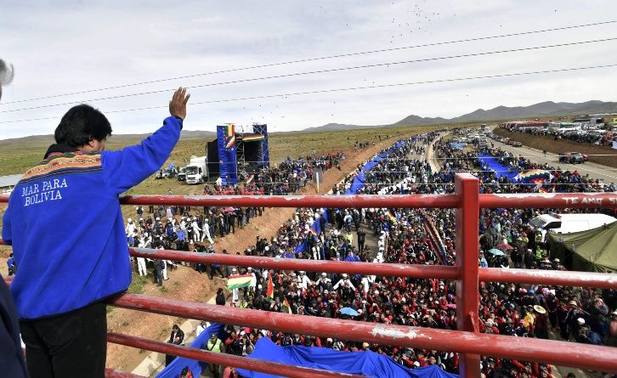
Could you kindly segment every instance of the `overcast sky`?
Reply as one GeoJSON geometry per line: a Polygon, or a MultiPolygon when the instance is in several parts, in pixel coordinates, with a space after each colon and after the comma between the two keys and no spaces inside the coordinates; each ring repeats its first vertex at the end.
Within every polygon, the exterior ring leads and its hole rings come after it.
{"type": "MultiPolygon", "coordinates": [[[[0,57],[15,64],[15,81],[5,89],[0,107],[0,139],[51,133],[70,104],[15,112],[9,110],[87,100],[108,115],[115,133],[139,133],[153,131],[167,114],[166,105],[174,87],[181,85],[191,88],[193,103],[218,100],[372,85],[378,85],[617,63],[617,41],[524,52],[395,65],[214,86],[207,84],[343,67],[392,62],[617,37],[617,23],[578,29],[483,41],[410,49],[202,76],[77,95],[10,104],[15,101],[152,80],[324,56],[574,25],[617,19],[617,2],[613,0],[588,1],[556,0],[328,1],[106,1],[96,5],[91,1],[51,1],[0,0],[0,57]],[[163,93],[104,100],[99,98],[168,89],[163,93]],[[161,108],[128,112],[113,111],[157,106],[161,108]],[[8,120],[48,119],[10,124],[8,120]]],[[[214,131],[215,125],[230,122],[247,125],[254,122],[267,123],[271,131],[291,131],[333,122],[366,125],[393,123],[409,115],[454,117],[484,107],[528,105],[545,100],[579,102],[594,99],[614,102],[617,91],[617,68],[521,77],[402,86],[388,88],[190,105],[185,129],[214,131]]]]}

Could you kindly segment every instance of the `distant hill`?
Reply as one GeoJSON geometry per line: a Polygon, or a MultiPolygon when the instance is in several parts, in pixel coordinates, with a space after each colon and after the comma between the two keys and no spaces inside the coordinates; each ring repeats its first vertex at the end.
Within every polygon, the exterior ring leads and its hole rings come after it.
{"type": "Polygon", "coordinates": [[[439,117],[432,118],[430,117],[423,117],[415,115],[410,115],[405,118],[391,125],[393,126],[414,125],[431,125],[436,124],[451,123],[451,121],[447,119],[439,117]]]}
{"type": "Polygon", "coordinates": [[[542,116],[572,115],[602,113],[613,113],[617,112],[617,102],[606,102],[594,100],[581,103],[573,103],[561,102],[557,103],[550,101],[539,103],[525,107],[509,107],[501,106],[488,110],[479,109],[471,113],[451,119],[450,122],[459,122],[480,121],[503,120],[515,118],[526,118],[542,116]]]}
{"type": "Polygon", "coordinates": [[[16,138],[0,140],[0,147],[12,145],[16,144],[22,146],[31,146],[48,145],[54,142],[53,135],[35,135],[33,136],[24,137],[20,138],[16,138]]]}
{"type": "Polygon", "coordinates": [[[337,131],[353,129],[364,127],[377,127],[375,126],[367,126],[357,125],[345,124],[333,123],[329,123],[322,126],[314,127],[310,127],[302,130],[302,132],[318,132],[333,131],[337,131]]]}
{"type": "Polygon", "coordinates": [[[196,131],[187,130],[183,130],[181,134],[181,138],[188,139],[192,139],[203,138],[208,140],[209,141],[212,139],[216,138],[216,133],[214,132],[198,130],[196,131]]]}
{"type": "Polygon", "coordinates": [[[438,117],[423,117],[416,115],[410,115],[395,123],[387,125],[361,126],[345,124],[331,123],[323,126],[304,129],[303,131],[326,131],[347,130],[362,127],[385,127],[409,125],[414,126],[469,122],[478,121],[496,121],[514,119],[538,117],[547,117],[567,115],[593,114],[600,113],[617,113],[617,102],[606,102],[595,100],[579,103],[556,102],[549,101],[543,102],[523,107],[513,107],[499,106],[489,110],[479,109],[470,113],[449,119],[438,117]]]}

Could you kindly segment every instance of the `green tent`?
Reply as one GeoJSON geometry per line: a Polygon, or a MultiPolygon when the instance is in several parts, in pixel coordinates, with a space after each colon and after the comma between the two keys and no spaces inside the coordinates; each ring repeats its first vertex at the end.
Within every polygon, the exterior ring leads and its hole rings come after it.
{"type": "Polygon", "coordinates": [[[560,258],[561,262],[570,270],[581,271],[604,272],[617,272],[617,221],[613,224],[585,231],[573,233],[563,234],[549,233],[550,249],[552,257],[560,258]]]}

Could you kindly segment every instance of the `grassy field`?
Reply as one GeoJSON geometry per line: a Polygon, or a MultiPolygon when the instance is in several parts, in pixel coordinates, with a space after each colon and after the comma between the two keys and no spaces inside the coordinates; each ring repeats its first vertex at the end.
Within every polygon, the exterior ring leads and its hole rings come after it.
{"type": "Polygon", "coordinates": [[[584,143],[579,143],[569,140],[556,140],[552,137],[548,136],[540,136],[523,133],[513,132],[499,128],[495,128],[494,133],[500,136],[509,138],[513,140],[521,142],[523,145],[541,150],[554,153],[575,152],[583,153],[589,155],[589,161],[612,167],[617,167],[617,151],[608,147],[595,145],[584,143]],[[613,156],[594,156],[592,155],[611,155],[613,156]]]}

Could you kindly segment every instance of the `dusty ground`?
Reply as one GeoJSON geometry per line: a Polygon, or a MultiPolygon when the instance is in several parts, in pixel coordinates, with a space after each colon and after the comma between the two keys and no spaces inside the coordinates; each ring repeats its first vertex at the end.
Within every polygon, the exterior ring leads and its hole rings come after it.
{"type": "MultiPolygon", "coordinates": [[[[188,267],[180,267],[176,270],[169,273],[169,281],[165,281],[163,290],[151,284],[145,285],[143,294],[177,298],[188,301],[205,301],[214,295],[218,287],[224,287],[225,281],[217,278],[212,281],[208,279],[207,275],[203,275],[188,267]]],[[[173,323],[182,323],[185,319],[146,313],[137,314],[132,310],[114,309],[108,315],[108,327],[110,331],[130,334],[165,341],[173,323]]],[[[216,242],[216,250],[220,251],[224,248],[233,253],[243,250],[253,244],[257,235],[264,237],[272,237],[277,231],[280,225],[290,218],[295,209],[281,208],[266,209],[262,217],[254,218],[247,227],[216,242]]],[[[360,151],[346,151],[347,159],[342,163],[341,170],[333,169],[326,172],[319,193],[326,193],[347,174],[353,170],[362,162],[393,142],[393,138],[360,151]]],[[[140,350],[117,345],[109,344],[107,360],[107,366],[124,371],[130,371],[135,368],[144,357],[146,352],[140,350]]],[[[303,192],[307,194],[316,193],[316,188],[311,185],[304,188],[303,192]]]]}

